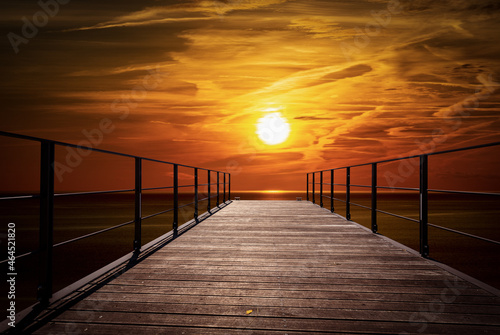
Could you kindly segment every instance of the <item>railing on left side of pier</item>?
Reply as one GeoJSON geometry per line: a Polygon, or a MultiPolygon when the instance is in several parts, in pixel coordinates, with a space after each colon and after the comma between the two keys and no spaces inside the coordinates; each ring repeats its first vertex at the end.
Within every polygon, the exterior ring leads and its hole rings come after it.
{"type": "MultiPolygon", "coordinates": [[[[75,287],[71,285],[55,294],[53,290],[53,249],[113,230],[126,226],[134,224],[134,237],[131,243],[131,252],[138,254],[143,246],[141,242],[142,222],[150,218],[169,212],[173,213],[172,233],[174,238],[178,235],[179,219],[179,210],[185,207],[194,205],[194,220],[198,221],[199,215],[199,202],[208,201],[207,210],[210,214],[213,202],[216,202],[214,208],[221,205],[221,198],[223,203],[230,201],[231,191],[231,175],[225,172],[175,163],[89,147],[35,137],[0,131],[0,136],[40,143],[40,185],[38,194],[7,196],[0,197],[0,201],[4,201],[22,199],[39,198],[40,203],[39,222],[39,244],[38,249],[15,256],[14,260],[37,254],[39,255],[39,283],[37,291],[37,299],[45,306],[54,296],[61,297],[68,292],[68,288],[75,287]],[[124,157],[134,161],[134,189],[124,189],[89,192],[63,193],[54,193],[56,147],[72,148],[84,152],[97,152],[112,156],[124,157]],[[54,245],[54,198],[71,196],[121,193],[134,192],[134,216],[133,220],[58,243],[54,245]],[[142,188],[143,174],[143,162],[153,162],[173,167],[173,186],[142,188]],[[147,216],[142,215],[142,192],[153,190],[171,190],[173,194],[173,207],[147,216]],[[194,200],[187,204],[179,205],[179,188],[194,188],[194,200]],[[179,185],[179,166],[193,171],[193,184],[187,185],[179,185]],[[208,191],[205,198],[199,198],[199,188],[206,185],[208,191]],[[207,175],[206,183],[200,182],[199,173],[202,170],[206,171],[207,175]],[[215,194],[211,194],[211,186],[215,186],[217,190],[215,194]]],[[[93,278],[88,276],[84,279],[89,282],[103,272],[97,270],[93,278]]],[[[0,261],[0,264],[9,262],[9,258],[0,261]]],[[[5,179],[10,176],[1,176],[5,179]]],[[[86,283],[80,283],[82,287],[86,283]]]]}

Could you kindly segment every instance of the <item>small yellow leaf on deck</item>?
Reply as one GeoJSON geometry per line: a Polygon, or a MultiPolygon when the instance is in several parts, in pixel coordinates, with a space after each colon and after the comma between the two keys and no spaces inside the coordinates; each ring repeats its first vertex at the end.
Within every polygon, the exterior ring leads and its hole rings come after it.
{"type": "Polygon", "coordinates": [[[247,310],[246,313],[247,315],[252,313],[254,311],[252,310],[247,310]]]}

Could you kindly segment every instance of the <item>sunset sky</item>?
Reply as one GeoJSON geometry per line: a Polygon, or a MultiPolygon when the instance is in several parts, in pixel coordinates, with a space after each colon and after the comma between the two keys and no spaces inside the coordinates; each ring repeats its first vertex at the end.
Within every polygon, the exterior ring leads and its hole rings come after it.
{"type": "Polygon", "coordinates": [[[394,157],[425,151],[435,151],[496,141],[500,141],[500,61],[500,3],[495,0],[402,0],[398,1],[366,0],[343,1],[295,0],[164,1],[46,0],[45,15],[37,1],[3,1],[0,13],[2,31],[0,96],[2,101],[1,130],[75,143],[85,140],[87,135],[100,127],[107,129],[97,147],[154,158],[232,172],[235,190],[283,189],[288,190],[304,189],[305,172],[394,157]],[[256,126],[259,119],[270,113],[278,113],[289,123],[290,135],[282,144],[268,145],[258,138],[256,126]]]}

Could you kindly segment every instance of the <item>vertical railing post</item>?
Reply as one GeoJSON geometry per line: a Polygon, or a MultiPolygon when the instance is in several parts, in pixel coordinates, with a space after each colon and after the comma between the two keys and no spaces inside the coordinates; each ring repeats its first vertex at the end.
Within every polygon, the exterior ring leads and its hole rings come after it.
{"type": "Polygon", "coordinates": [[[429,256],[428,235],[428,155],[421,155],[420,158],[420,221],[420,250],[421,256],[426,258],[429,256]]]}
{"type": "Polygon", "coordinates": [[[216,205],[218,208],[220,201],[220,180],[219,171],[217,171],[217,196],[216,205]]]}
{"type": "Polygon", "coordinates": [[[139,252],[141,248],[141,236],[142,214],[142,209],[141,205],[142,199],[142,158],[135,158],[135,214],[134,223],[135,227],[134,232],[134,239],[133,248],[135,252],[139,252]]]}
{"type": "Polygon", "coordinates": [[[309,173],[307,173],[306,176],[306,198],[308,202],[309,200],[309,173]]]}
{"type": "Polygon", "coordinates": [[[223,173],[223,203],[227,202],[226,201],[226,173],[223,173]]]}
{"type": "Polygon", "coordinates": [[[350,167],[347,167],[346,170],[346,219],[349,220],[351,219],[350,206],[350,167]]]}
{"type": "Polygon", "coordinates": [[[179,204],[178,199],[179,201],[178,188],[178,165],[174,163],[174,177],[173,175],[174,181],[173,179],[174,185],[173,193],[174,199],[173,198],[174,204],[174,208],[173,217],[174,215],[173,222],[173,233],[174,237],[177,237],[178,233],[178,224],[179,204]]]}
{"type": "Polygon", "coordinates": [[[194,168],[194,186],[195,190],[194,195],[194,206],[195,204],[194,211],[194,218],[197,222],[198,220],[198,168],[194,168]]]}
{"type": "Polygon", "coordinates": [[[372,163],[372,176],[371,197],[371,228],[373,233],[377,233],[378,229],[377,222],[377,163],[372,163]]]}
{"type": "Polygon", "coordinates": [[[228,173],[228,200],[232,199],[231,198],[231,175],[232,174],[228,173]]]}
{"type": "Polygon", "coordinates": [[[207,170],[207,181],[208,185],[207,187],[208,199],[207,210],[210,214],[211,206],[211,180],[210,176],[211,172],[210,170],[207,170]]]}
{"type": "Polygon", "coordinates": [[[315,174],[313,171],[312,176],[312,203],[315,204],[315,174]]]}
{"type": "Polygon", "coordinates": [[[330,198],[331,196],[330,203],[330,209],[333,214],[334,210],[334,170],[331,170],[331,174],[330,178],[331,182],[330,187],[330,198]]]}
{"type": "Polygon", "coordinates": [[[321,171],[320,174],[320,207],[323,207],[323,171],[321,171]]]}
{"type": "Polygon", "coordinates": [[[48,303],[52,296],[53,284],[53,225],[54,203],[54,174],[55,146],[53,142],[47,141],[41,141],[41,148],[40,185],[40,207],[39,230],[39,283],[37,295],[37,299],[44,304],[48,303]]]}

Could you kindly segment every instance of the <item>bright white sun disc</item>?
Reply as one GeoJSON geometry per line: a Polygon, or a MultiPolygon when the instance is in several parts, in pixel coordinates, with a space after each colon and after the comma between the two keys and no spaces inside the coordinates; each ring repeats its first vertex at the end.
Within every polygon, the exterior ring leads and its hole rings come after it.
{"type": "Polygon", "coordinates": [[[277,112],[268,114],[258,120],[256,133],[261,140],[265,143],[269,145],[274,145],[282,143],[288,138],[290,131],[290,126],[285,118],[281,116],[281,113],[277,112]]]}

